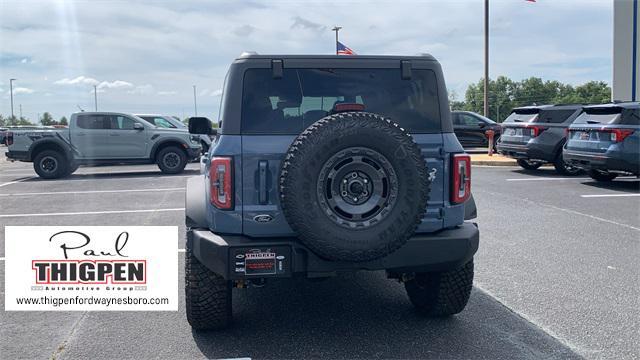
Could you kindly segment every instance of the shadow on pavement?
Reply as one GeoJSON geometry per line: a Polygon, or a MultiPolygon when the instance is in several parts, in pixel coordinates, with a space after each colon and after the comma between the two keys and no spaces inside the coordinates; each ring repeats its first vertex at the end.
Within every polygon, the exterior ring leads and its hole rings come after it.
{"type": "Polygon", "coordinates": [[[580,173],[574,176],[558,174],[553,167],[542,167],[535,170],[528,170],[520,168],[511,171],[514,173],[531,176],[538,177],[556,177],[565,178],[578,177],[576,178],[582,177],[587,175],[583,173],[580,173]]]}
{"type": "Polygon", "coordinates": [[[466,310],[455,317],[439,319],[424,318],[415,312],[404,293],[404,286],[386,279],[382,273],[360,273],[312,283],[304,280],[285,280],[271,283],[260,289],[234,290],[234,326],[227,331],[213,332],[193,332],[193,337],[200,351],[209,358],[249,357],[254,358],[453,358],[488,358],[495,359],[534,358],[580,358],[576,354],[481,291],[474,289],[471,300],[466,310]]]}
{"type": "Polygon", "coordinates": [[[185,169],[182,173],[176,174],[164,174],[158,170],[159,171],[141,171],[121,172],[121,170],[113,173],[104,172],[96,173],[77,173],[65,178],[49,180],[36,177],[24,181],[25,183],[32,182],[45,182],[68,181],[94,179],[129,179],[153,177],[153,178],[164,177],[196,176],[200,174],[200,171],[195,169],[185,169]]]}
{"type": "Polygon", "coordinates": [[[618,179],[609,182],[587,181],[581,184],[597,188],[615,191],[629,193],[640,193],[640,180],[636,179],[624,179],[616,180],[618,179]]]}

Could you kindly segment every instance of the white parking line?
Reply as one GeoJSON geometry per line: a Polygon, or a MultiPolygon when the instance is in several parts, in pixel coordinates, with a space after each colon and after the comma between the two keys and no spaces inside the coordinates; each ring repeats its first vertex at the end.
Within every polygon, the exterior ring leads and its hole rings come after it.
{"type": "Polygon", "coordinates": [[[49,195],[62,195],[85,194],[110,193],[118,193],[141,192],[164,192],[179,191],[183,191],[186,189],[182,187],[183,188],[171,188],[149,189],[135,189],[113,190],[105,190],[83,191],[74,191],[52,192],[40,192],[20,193],[0,194],[0,197],[21,196],[49,195]]]}
{"type": "Polygon", "coordinates": [[[186,208],[167,208],[163,209],[153,209],[131,210],[125,210],[103,211],[79,212],[53,213],[42,213],[20,214],[0,214],[0,218],[25,217],[48,216],[59,216],[82,215],[111,214],[136,213],[159,212],[184,211],[186,208]]]}
{"type": "Polygon", "coordinates": [[[632,193],[628,194],[597,194],[579,195],[583,198],[595,198],[614,197],[640,197],[640,193],[632,193]]]}
{"type": "Polygon", "coordinates": [[[508,181],[547,181],[566,180],[591,180],[591,178],[566,177],[533,177],[531,178],[509,178],[505,180],[508,181]]]}
{"type": "Polygon", "coordinates": [[[25,181],[26,180],[32,179],[36,177],[25,177],[27,178],[18,179],[13,181],[0,184],[0,187],[2,187],[13,184],[25,181]]]}
{"type": "Polygon", "coordinates": [[[183,249],[178,249],[179,254],[180,253],[183,253],[187,250],[183,249]]]}
{"type": "Polygon", "coordinates": [[[0,257],[0,261],[4,261],[6,259],[4,257],[0,257]]]}
{"type": "MultiPolygon", "coordinates": [[[[508,181],[548,181],[573,180],[593,180],[592,178],[588,177],[528,177],[526,178],[509,178],[505,180],[508,181]]],[[[617,177],[617,179],[633,179],[636,177],[634,176],[624,176],[620,177],[617,177]]]]}

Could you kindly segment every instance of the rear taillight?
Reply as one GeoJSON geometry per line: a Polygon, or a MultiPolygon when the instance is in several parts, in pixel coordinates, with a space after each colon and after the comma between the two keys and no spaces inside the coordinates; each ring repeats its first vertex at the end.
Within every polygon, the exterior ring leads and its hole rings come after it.
{"type": "Polygon", "coordinates": [[[530,136],[532,137],[536,137],[540,135],[543,131],[547,129],[546,127],[535,125],[529,125],[525,128],[530,130],[530,136]]]}
{"type": "Polygon", "coordinates": [[[457,204],[463,203],[470,197],[471,191],[471,165],[470,156],[466,154],[455,154],[453,156],[452,167],[451,202],[457,204]]]}
{"type": "Polygon", "coordinates": [[[210,189],[210,201],[216,208],[225,210],[232,209],[233,205],[233,161],[231,157],[212,157],[211,164],[209,171],[211,188],[210,189]]]}
{"type": "Polygon", "coordinates": [[[8,146],[12,145],[14,140],[12,132],[7,132],[5,135],[5,144],[8,146]]]}
{"type": "Polygon", "coordinates": [[[633,129],[626,129],[606,128],[602,128],[601,127],[600,132],[610,133],[610,140],[613,142],[618,143],[623,141],[627,136],[631,135],[634,131],[633,129]]]}

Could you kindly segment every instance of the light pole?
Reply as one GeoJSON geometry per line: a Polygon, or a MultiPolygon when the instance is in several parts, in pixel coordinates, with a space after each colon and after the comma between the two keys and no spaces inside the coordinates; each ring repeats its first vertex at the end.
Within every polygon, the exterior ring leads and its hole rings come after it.
{"type": "Polygon", "coordinates": [[[342,27],[338,26],[334,26],[334,28],[332,28],[332,31],[335,31],[335,35],[336,55],[338,55],[338,34],[340,29],[342,29],[342,27]]]}
{"type": "Polygon", "coordinates": [[[489,0],[484,0],[484,36],[485,40],[484,45],[484,116],[488,118],[489,108],[488,102],[489,72],[489,0]]]}
{"type": "Polygon", "coordinates": [[[20,118],[22,118],[22,104],[19,104],[19,108],[20,118]]]}
{"type": "Polygon", "coordinates": [[[12,119],[15,118],[14,113],[13,96],[13,85],[12,87],[13,81],[18,80],[13,78],[11,79],[10,80],[10,86],[11,110],[11,115],[12,119]]]}
{"type": "Polygon", "coordinates": [[[196,118],[197,116],[197,109],[196,92],[196,85],[193,85],[193,89],[194,103],[194,111],[196,118]]]}
{"type": "Polygon", "coordinates": [[[96,113],[98,111],[97,94],[97,86],[95,85],[93,85],[94,89],[94,105],[96,113]]]}

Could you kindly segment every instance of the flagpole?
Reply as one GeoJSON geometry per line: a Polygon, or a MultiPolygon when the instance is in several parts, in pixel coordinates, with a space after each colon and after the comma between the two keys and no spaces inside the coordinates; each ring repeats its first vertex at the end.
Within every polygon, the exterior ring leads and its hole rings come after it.
{"type": "Polygon", "coordinates": [[[338,26],[333,26],[335,27],[331,30],[334,31],[335,31],[335,41],[336,51],[336,55],[338,55],[338,33],[341,28],[342,30],[342,27],[338,26]]]}
{"type": "Polygon", "coordinates": [[[484,0],[484,5],[484,63],[484,116],[488,118],[489,106],[488,102],[489,80],[489,0],[484,0]]]}

